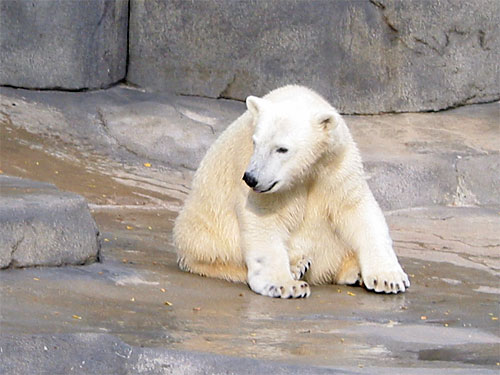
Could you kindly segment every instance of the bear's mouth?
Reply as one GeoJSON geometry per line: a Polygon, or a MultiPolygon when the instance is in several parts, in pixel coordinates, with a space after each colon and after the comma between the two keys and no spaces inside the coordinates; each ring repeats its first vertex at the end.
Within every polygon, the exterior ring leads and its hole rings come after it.
{"type": "Polygon", "coordinates": [[[268,189],[263,190],[259,190],[254,188],[253,190],[258,193],[265,193],[271,191],[279,181],[278,180],[274,182],[273,182],[268,189]]]}

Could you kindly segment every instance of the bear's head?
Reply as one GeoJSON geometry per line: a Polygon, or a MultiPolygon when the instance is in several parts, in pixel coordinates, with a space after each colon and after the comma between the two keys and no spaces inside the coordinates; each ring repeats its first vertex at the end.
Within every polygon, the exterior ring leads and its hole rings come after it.
{"type": "Polygon", "coordinates": [[[272,100],[250,96],[246,100],[247,107],[253,118],[254,129],[253,138],[253,153],[243,177],[246,184],[258,193],[272,193],[286,190],[299,183],[303,183],[304,179],[314,170],[315,165],[329,149],[332,142],[333,132],[341,120],[340,115],[324,99],[312,98],[304,98],[304,95],[285,97],[278,100],[272,100]]]}

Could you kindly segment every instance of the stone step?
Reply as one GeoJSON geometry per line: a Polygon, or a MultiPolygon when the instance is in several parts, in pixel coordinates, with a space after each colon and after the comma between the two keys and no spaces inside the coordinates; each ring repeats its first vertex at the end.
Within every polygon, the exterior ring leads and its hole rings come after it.
{"type": "Polygon", "coordinates": [[[98,239],[98,230],[96,224],[89,211],[86,200],[77,194],[59,191],[54,185],[16,177],[0,175],[0,268],[39,266],[53,266],[87,264],[98,260],[100,247],[98,239]]]}

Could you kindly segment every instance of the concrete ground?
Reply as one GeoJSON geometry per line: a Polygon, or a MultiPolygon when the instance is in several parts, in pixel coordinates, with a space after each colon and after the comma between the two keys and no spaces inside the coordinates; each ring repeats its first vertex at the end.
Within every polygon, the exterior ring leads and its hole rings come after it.
{"type": "MultiPolygon", "coordinates": [[[[102,262],[86,266],[9,269],[0,271],[0,373],[13,374],[127,374],[256,373],[443,374],[497,374],[500,367],[500,216],[498,173],[500,135],[498,103],[473,106],[440,113],[346,117],[365,159],[371,185],[385,210],[400,261],[413,282],[407,293],[399,295],[377,295],[362,288],[330,285],[312,287],[311,298],[298,300],[276,300],[255,295],[245,285],[204,278],[178,271],[171,241],[171,226],[188,191],[192,172],[179,162],[195,145],[209,143],[243,109],[238,103],[154,96],[123,88],[97,93],[45,93],[4,89],[0,104],[0,173],[53,183],[60,189],[84,195],[100,230],[102,262]],[[155,129],[151,112],[159,118],[169,113],[182,113],[176,120],[181,123],[186,116],[203,129],[184,142],[184,149],[171,154],[147,136],[155,129]],[[142,133],[147,147],[141,147],[141,138],[129,136],[142,133]],[[147,156],[149,147],[156,157],[147,156]]],[[[187,161],[196,166],[196,158],[187,161]]]]}

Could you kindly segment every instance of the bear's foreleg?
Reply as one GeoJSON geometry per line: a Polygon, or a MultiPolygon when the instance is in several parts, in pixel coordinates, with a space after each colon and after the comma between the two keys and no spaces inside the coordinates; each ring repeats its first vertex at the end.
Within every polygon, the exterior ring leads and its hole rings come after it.
{"type": "Polygon", "coordinates": [[[393,293],[404,292],[410,285],[408,277],[401,267],[392,246],[392,242],[386,222],[382,212],[372,195],[369,195],[343,215],[339,225],[340,232],[343,238],[352,248],[356,253],[361,271],[361,277],[366,288],[378,292],[393,293]]]}
{"type": "Polygon", "coordinates": [[[248,283],[250,288],[255,292],[259,294],[272,297],[287,298],[301,298],[310,296],[310,288],[306,281],[295,280],[290,268],[290,263],[284,240],[279,235],[279,229],[274,230],[268,226],[261,227],[258,223],[250,230],[246,230],[244,235],[242,235],[242,247],[248,271],[248,283]]]}

